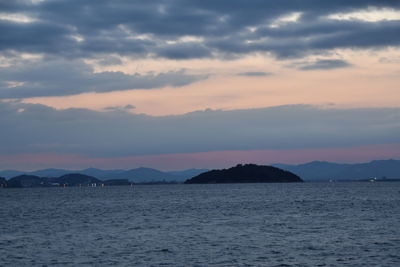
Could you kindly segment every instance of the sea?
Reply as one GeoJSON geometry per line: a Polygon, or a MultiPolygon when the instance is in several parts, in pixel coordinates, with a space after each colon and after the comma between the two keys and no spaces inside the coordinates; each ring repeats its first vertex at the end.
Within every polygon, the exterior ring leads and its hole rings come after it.
{"type": "Polygon", "coordinates": [[[0,266],[400,266],[400,182],[367,182],[311,183],[250,184],[174,185],[142,185],[114,187],[99,187],[4,189],[0,190],[0,266]]]}

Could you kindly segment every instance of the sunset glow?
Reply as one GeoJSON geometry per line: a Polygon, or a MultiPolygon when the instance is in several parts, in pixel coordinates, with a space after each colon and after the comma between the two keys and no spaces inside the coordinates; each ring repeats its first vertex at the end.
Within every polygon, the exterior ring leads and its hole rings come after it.
{"type": "Polygon", "coordinates": [[[149,3],[127,2],[123,4],[57,1],[16,1],[4,6],[0,13],[2,32],[0,39],[0,109],[1,137],[0,168],[32,169],[50,167],[75,168],[89,166],[104,168],[131,168],[143,166],[166,169],[176,169],[226,166],[237,162],[276,163],[297,163],[315,160],[355,162],[399,157],[400,131],[400,7],[398,1],[352,1],[348,3],[304,1],[304,5],[298,6],[293,2],[280,6],[272,1],[246,1],[239,5],[227,3],[228,9],[215,2],[153,1],[149,3]],[[324,138],[324,116],[334,116],[331,138],[324,138]],[[359,125],[358,140],[350,133],[344,133],[347,125],[359,125]],[[278,132],[284,137],[285,145],[271,145],[278,132]],[[305,136],[318,136],[322,139],[317,143],[310,142],[305,136]],[[220,125],[226,125],[231,130],[228,134],[220,125]],[[226,133],[233,138],[224,139],[226,133]]]}

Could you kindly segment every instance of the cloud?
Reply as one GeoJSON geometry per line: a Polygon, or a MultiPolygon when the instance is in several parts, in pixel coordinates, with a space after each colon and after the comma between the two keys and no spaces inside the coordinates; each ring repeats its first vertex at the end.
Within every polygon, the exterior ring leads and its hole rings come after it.
{"type": "Polygon", "coordinates": [[[203,45],[197,43],[191,44],[182,44],[166,45],[155,49],[156,52],[158,56],[166,58],[177,59],[185,59],[202,58],[206,58],[211,57],[211,50],[203,45]]]}
{"type": "Polygon", "coordinates": [[[327,70],[340,68],[344,68],[352,66],[351,64],[344,60],[336,59],[326,59],[322,60],[318,60],[314,62],[300,64],[300,66],[298,66],[298,69],[307,71],[308,70],[327,70]]]}
{"type": "Polygon", "coordinates": [[[113,157],[181,153],[190,153],[227,150],[297,149],[314,149],[400,143],[400,108],[324,109],[305,105],[283,106],[270,108],[226,111],[218,110],[207,110],[172,116],[156,117],[140,114],[134,114],[117,110],[98,112],[85,109],[72,109],[58,110],[42,105],[13,102],[0,102],[0,124],[2,129],[0,133],[1,154],[36,153],[63,153],[87,155],[93,157],[113,157]]]}
{"type": "Polygon", "coordinates": [[[102,58],[96,62],[99,63],[97,64],[104,66],[115,65],[119,65],[123,63],[121,59],[117,57],[110,56],[108,57],[102,58]]]}
{"type": "Polygon", "coordinates": [[[124,112],[132,110],[136,108],[135,106],[128,104],[130,105],[120,106],[112,106],[104,108],[105,111],[111,111],[124,112]]]}
{"type": "Polygon", "coordinates": [[[125,90],[138,89],[146,89],[159,88],[169,86],[179,87],[207,78],[205,75],[193,75],[187,74],[185,70],[170,71],[162,73],[134,74],[129,75],[121,72],[105,72],[95,73],[92,67],[79,60],[68,61],[68,60],[45,60],[29,62],[24,61],[11,67],[6,67],[0,68],[0,75],[2,78],[2,83],[0,83],[0,98],[23,98],[49,96],[62,96],[93,92],[100,93],[125,90]]]}
{"type": "Polygon", "coordinates": [[[258,77],[262,77],[269,76],[273,75],[273,73],[267,72],[243,72],[241,73],[236,74],[239,76],[258,77]]]}
{"type": "Polygon", "coordinates": [[[400,22],[395,16],[382,20],[373,20],[335,19],[334,14],[357,14],[365,10],[374,11],[379,15],[379,10],[392,10],[396,15],[400,11],[400,1],[380,0],[318,1],[312,0],[297,1],[281,0],[278,6],[274,0],[256,0],[184,1],[180,0],[162,1],[116,1],[61,0],[57,1],[44,1],[34,4],[27,1],[2,1],[0,7],[6,16],[22,16],[36,18],[26,24],[0,18],[0,51],[13,51],[33,53],[43,53],[71,58],[94,57],[111,53],[139,57],[161,57],[173,59],[237,56],[255,52],[268,52],[280,57],[302,57],[306,55],[337,48],[382,48],[390,46],[399,46],[400,40],[398,33],[400,22]],[[188,40],[188,36],[197,38],[201,42],[188,40]]]}

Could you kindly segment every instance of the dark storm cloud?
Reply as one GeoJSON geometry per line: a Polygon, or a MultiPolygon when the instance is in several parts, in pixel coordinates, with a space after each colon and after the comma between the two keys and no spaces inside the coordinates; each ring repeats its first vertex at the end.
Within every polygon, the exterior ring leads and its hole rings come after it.
{"type": "Polygon", "coordinates": [[[330,60],[326,59],[328,60],[318,60],[314,62],[310,63],[305,63],[298,66],[298,69],[303,70],[327,70],[341,68],[349,67],[352,65],[347,62],[346,61],[337,59],[338,60],[330,60]]]}
{"type": "Polygon", "coordinates": [[[340,12],[351,12],[372,7],[400,9],[400,0],[339,0],[333,1],[305,0],[301,1],[293,0],[223,0],[215,1],[193,0],[124,1],[88,0],[49,0],[30,5],[28,1],[2,1],[0,3],[0,8],[3,12],[21,13],[37,19],[32,23],[19,23],[0,21],[0,47],[2,51],[11,50],[53,54],[68,57],[93,57],[98,54],[111,53],[144,57],[161,57],[177,59],[212,57],[231,55],[240,55],[252,52],[270,52],[280,57],[299,57],[312,53],[337,48],[364,48],[394,46],[400,45],[399,21],[384,21],[376,22],[331,20],[325,16],[340,12]],[[278,18],[294,12],[302,12],[299,21],[295,23],[284,23],[276,28],[267,27],[278,18]],[[203,38],[203,42],[181,42],[169,43],[187,35],[203,38]],[[144,34],[149,36],[145,39],[136,37],[144,34]],[[79,35],[83,40],[77,40],[74,35],[79,35]],[[248,27],[254,27],[256,31],[251,31],[248,27]]]}
{"type": "Polygon", "coordinates": [[[157,117],[128,113],[122,108],[115,108],[105,112],[98,112],[85,109],[74,109],[58,110],[42,105],[24,104],[16,102],[8,103],[0,101],[0,141],[1,153],[65,153],[84,154],[94,156],[121,156],[172,153],[179,153],[224,150],[281,149],[319,148],[357,146],[376,144],[400,143],[400,108],[373,108],[338,110],[332,109],[320,109],[312,106],[300,105],[258,109],[226,111],[210,110],[194,112],[183,115],[157,117]]]}
{"type": "Polygon", "coordinates": [[[22,98],[46,96],[61,96],[78,94],[90,92],[95,92],[99,93],[124,90],[137,89],[146,89],[159,88],[169,86],[173,86],[177,87],[186,85],[207,77],[203,75],[192,75],[188,74],[183,70],[154,74],[150,73],[144,75],[138,74],[129,75],[121,72],[104,72],[94,73],[93,69],[88,65],[79,60],[70,61],[60,60],[47,60],[49,61],[29,62],[25,62],[16,65],[11,68],[7,67],[0,68],[0,76],[2,80],[0,84],[0,98],[22,98]]]}

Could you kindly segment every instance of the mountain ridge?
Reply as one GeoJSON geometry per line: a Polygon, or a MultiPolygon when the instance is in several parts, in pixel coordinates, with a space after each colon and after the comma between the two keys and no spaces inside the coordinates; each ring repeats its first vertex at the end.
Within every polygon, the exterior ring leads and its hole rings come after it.
{"type": "Polygon", "coordinates": [[[348,180],[359,180],[376,178],[379,179],[400,179],[400,160],[389,159],[387,160],[375,160],[364,163],[338,163],[323,161],[314,161],[302,164],[295,165],[287,164],[272,164],[272,165],[292,172],[300,176],[305,180],[311,181],[348,180]]]}
{"type": "MultiPolygon", "coordinates": [[[[351,180],[358,180],[375,178],[400,179],[400,160],[392,159],[384,159],[382,160],[374,160],[369,162],[359,163],[342,163],[323,161],[314,161],[301,164],[286,164],[278,163],[270,165],[292,172],[307,181],[351,180]]],[[[132,182],[153,182],[157,181],[176,182],[181,182],[210,170],[206,169],[189,169],[174,171],[161,171],[153,168],[139,167],[140,168],[125,170],[118,169],[110,170],[105,170],[94,168],[89,168],[81,170],[71,170],[51,168],[27,172],[12,170],[6,170],[0,171],[0,176],[9,179],[16,176],[25,174],[28,175],[34,175],[42,177],[58,177],[66,174],[75,173],[79,173],[95,177],[101,180],[116,179],[127,179],[132,182]]]]}
{"type": "Polygon", "coordinates": [[[133,169],[125,170],[118,169],[112,170],[105,170],[94,168],[88,168],[81,170],[71,170],[51,168],[25,172],[14,170],[8,170],[0,171],[0,177],[5,177],[7,180],[20,175],[32,175],[42,177],[59,177],[65,175],[74,173],[78,174],[82,174],[95,177],[100,180],[121,179],[127,179],[132,182],[158,182],[162,181],[171,182],[182,182],[189,178],[209,170],[205,169],[188,169],[177,171],[161,171],[156,169],[143,167],[133,169]]]}

